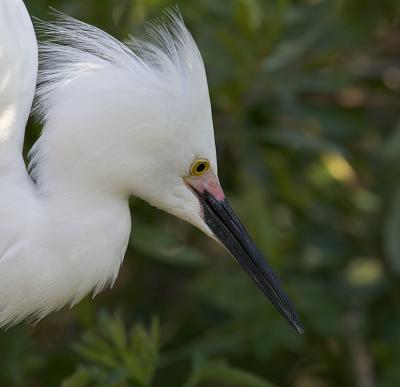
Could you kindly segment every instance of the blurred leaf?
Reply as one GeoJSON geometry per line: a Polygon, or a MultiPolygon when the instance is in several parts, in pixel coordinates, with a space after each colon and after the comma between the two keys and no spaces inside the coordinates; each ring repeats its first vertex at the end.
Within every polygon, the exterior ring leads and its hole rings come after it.
{"type": "Polygon", "coordinates": [[[235,5],[235,17],[238,24],[245,32],[256,32],[261,27],[263,14],[261,7],[258,0],[236,0],[235,5]]]}
{"type": "Polygon", "coordinates": [[[385,142],[382,148],[382,154],[385,159],[389,161],[398,161],[400,157],[400,121],[396,126],[389,138],[385,140],[385,142]]]}
{"type": "Polygon", "coordinates": [[[391,202],[389,209],[384,231],[384,241],[385,251],[389,261],[391,267],[396,273],[400,273],[400,206],[400,190],[398,190],[394,196],[391,202]]]}
{"type": "Polygon", "coordinates": [[[136,226],[132,237],[134,240],[134,248],[152,258],[165,264],[180,266],[197,267],[203,265],[205,261],[204,255],[195,248],[183,245],[173,234],[166,231],[163,231],[155,227],[150,227],[142,224],[136,226]]]}
{"type": "Polygon", "coordinates": [[[183,387],[193,387],[200,386],[200,384],[207,382],[216,382],[226,384],[226,383],[233,387],[276,387],[276,385],[264,380],[253,374],[235,367],[230,366],[223,361],[213,360],[199,366],[199,368],[195,369],[190,379],[185,383],[183,387]]]}
{"type": "Polygon", "coordinates": [[[68,378],[64,383],[72,383],[76,382],[83,383],[84,387],[93,378],[99,382],[107,376],[107,380],[114,380],[115,383],[124,383],[130,381],[140,387],[146,387],[150,386],[155,373],[158,361],[159,341],[159,322],[154,318],[149,332],[141,324],[136,324],[127,335],[121,319],[118,317],[112,318],[103,312],[99,319],[98,332],[91,332],[86,334],[80,343],[75,345],[76,350],[83,359],[90,364],[104,370],[104,373],[93,374],[90,370],[94,368],[83,368],[77,373],[68,378]]]}
{"type": "Polygon", "coordinates": [[[91,380],[91,375],[89,371],[85,369],[80,369],[73,374],[62,382],[60,387],[85,387],[89,385],[91,380]]]}
{"type": "Polygon", "coordinates": [[[269,130],[264,133],[263,134],[262,138],[269,142],[273,144],[278,145],[301,152],[313,152],[317,153],[331,151],[329,152],[338,151],[338,146],[332,142],[314,135],[309,135],[304,133],[280,129],[274,130],[269,130]]]}
{"type": "Polygon", "coordinates": [[[359,258],[354,260],[350,263],[346,269],[346,277],[350,284],[357,287],[370,286],[375,285],[381,281],[383,277],[383,269],[382,265],[379,260],[372,258],[359,258]]]}

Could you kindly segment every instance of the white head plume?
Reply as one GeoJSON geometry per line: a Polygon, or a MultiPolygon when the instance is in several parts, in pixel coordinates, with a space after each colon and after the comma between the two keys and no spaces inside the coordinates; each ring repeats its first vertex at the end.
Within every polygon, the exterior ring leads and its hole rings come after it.
{"type": "Polygon", "coordinates": [[[40,28],[51,40],[40,47],[41,64],[35,111],[44,122],[44,133],[32,151],[33,175],[43,190],[48,191],[57,180],[57,176],[68,174],[68,179],[77,178],[81,186],[95,181],[96,188],[118,190],[120,194],[134,194],[161,208],[181,217],[208,232],[199,216],[197,200],[184,184],[182,180],[195,156],[209,159],[214,170],[217,170],[213,128],[207,82],[204,66],[199,51],[177,10],[165,12],[165,17],[147,25],[147,36],[143,39],[130,38],[125,45],[99,29],[60,14],[55,24],[41,23],[40,28]]]}

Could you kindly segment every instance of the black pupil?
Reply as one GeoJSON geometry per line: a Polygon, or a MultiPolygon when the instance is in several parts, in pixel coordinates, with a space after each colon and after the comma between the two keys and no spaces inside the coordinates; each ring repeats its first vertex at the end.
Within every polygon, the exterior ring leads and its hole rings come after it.
{"type": "Polygon", "coordinates": [[[196,168],[196,172],[200,173],[204,171],[206,167],[205,164],[206,163],[201,163],[199,164],[198,164],[196,168]]]}

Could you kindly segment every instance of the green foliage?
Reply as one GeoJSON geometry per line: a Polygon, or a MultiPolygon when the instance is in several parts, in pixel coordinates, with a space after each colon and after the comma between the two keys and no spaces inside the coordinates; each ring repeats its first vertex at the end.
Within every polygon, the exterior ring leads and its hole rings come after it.
{"type": "MultiPolygon", "coordinates": [[[[157,319],[153,319],[150,329],[146,330],[141,324],[137,324],[127,333],[120,317],[112,318],[103,313],[99,318],[97,332],[92,331],[85,334],[81,342],[75,345],[75,350],[87,365],[80,367],[70,376],[62,382],[61,387],[151,387],[158,364],[159,352],[159,323],[157,319]]],[[[181,387],[195,387],[204,382],[213,381],[221,382],[238,387],[273,387],[275,386],[250,373],[228,365],[225,361],[206,361],[197,359],[192,374],[187,382],[181,387]]]]}
{"type": "Polygon", "coordinates": [[[198,365],[193,374],[187,383],[185,383],[183,387],[195,387],[200,385],[205,382],[214,381],[238,387],[274,387],[276,386],[250,373],[228,365],[223,361],[211,361],[204,364],[198,365]]]}
{"type": "MultiPolygon", "coordinates": [[[[396,0],[182,0],[177,3],[203,54],[208,74],[219,160],[219,175],[229,200],[282,279],[306,326],[303,338],[293,332],[240,269],[219,246],[190,226],[135,199],[132,203],[135,221],[133,236],[116,287],[69,310],[60,311],[34,326],[20,326],[0,334],[0,386],[53,387],[64,381],[64,386],[146,386],[169,387],[257,386],[330,387],[336,386],[389,387],[400,385],[400,285],[400,115],[400,2],[396,0]],[[152,316],[159,316],[159,332],[157,322],[146,330],[137,321],[150,321],[152,316]],[[96,317],[103,310],[122,312],[119,318],[96,317]],[[79,342],[74,351],[70,345],[79,342]]],[[[48,5],[101,27],[121,39],[130,34],[142,34],[144,21],[159,15],[164,7],[174,5],[176,0],[24,0],[32,15],[49,20],[48,5]]],[[[36,139],[41,127],[31,121],[27,131],[26,150],[36,139]]]]}
{"type": "Polygon", "coordinates": [[[146,331],[142,325],[137,324],[127,333],[120,317],[113,319],[103,313],[99,320],[98,333],[89,332],[84,335],[82,342],[76,345],[76,352],[90,365],[79,369],[71,376],[62,383],[62,387],[113,386],[119,386],[150,387],[157,367],[159,346],[159,324],[157,320],[153,320],[150,330],[146,331]]]}

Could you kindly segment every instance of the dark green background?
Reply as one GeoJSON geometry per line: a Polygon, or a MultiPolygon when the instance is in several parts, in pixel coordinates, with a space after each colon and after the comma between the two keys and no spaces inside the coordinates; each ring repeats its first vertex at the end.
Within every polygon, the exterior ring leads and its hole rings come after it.
{"type": "MultiPolygon", "coordinates": [[[[69,310],[65,308],[32,327],[24,323],[0,334],[0,386],[13,386],[62,386],[251,387],[284,386],[307,387],[347,386],[370,387],[400,386],[400,4],[399,0],[298,0],[190,0],[177,3],[202,52],[208,73],[218,151],[220,179],[231,202],[262,251],[266,253],[283,282],[305,324],[305,336],[298,336],[283,320],[244,273],[220,247],[192,227],[161,212],[134,198],[135,229],[122,269],[114,288],[69,310]],[[124,329],[133,331],[129,340],[124,329]],[[152,332],[146,331],[153,321],[152,332]]],[[[129,33],[142,34],[144,21],[160,15],[164,8],[177,2],[163,0],[25,0],[31,14],[50,21],[49,6],[93,24],[124,40],[129,33]]],[[[27,134],[27,150],[39,135],[40,127],[31,121],[27,134]]]]}

